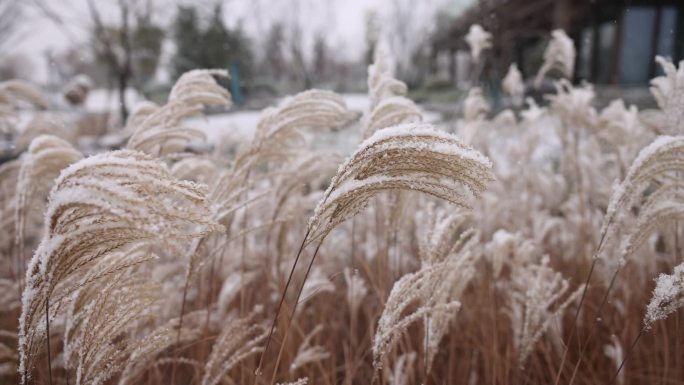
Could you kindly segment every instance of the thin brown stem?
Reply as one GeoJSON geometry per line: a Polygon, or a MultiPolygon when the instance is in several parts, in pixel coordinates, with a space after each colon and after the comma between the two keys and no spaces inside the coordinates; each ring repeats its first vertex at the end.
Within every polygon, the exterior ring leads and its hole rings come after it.
{"type": "Polygon", "coordinates": [[[261,355],[255,374],[255,384],[257,379],[261,374],[265,357],[269,350],[273,335],[284,300],[292,279],[293,275],[306,243],[306,241],[310,233],[310,229],[308,229],[301,244],[292,267],[278,305],[272,323],[264,350],[261,355]]]}
{"type": "Polygon", "coordinates": [[[320,248],[323,242],[323,238],[318,244],[310,261],[308,266],[304,277],[297,294],[294,304],[292,308],[281,344],[276,362],[274,367],[270,384],[274,384],[276,374],[284,349],[291,325],[295,315],[299,301],[305,285],[307,279],[309,275],[314,262],[320,248]]]}
{"type": "Polygon", "coordinates": [[[618,377],[624,365],[641,337],[644,333],[646,329],[642,327],[637,336],[630,346],[628,350],[626,351],[625,355],[615,374],[611,380],[610,385],[614,384],[618,377]]]}

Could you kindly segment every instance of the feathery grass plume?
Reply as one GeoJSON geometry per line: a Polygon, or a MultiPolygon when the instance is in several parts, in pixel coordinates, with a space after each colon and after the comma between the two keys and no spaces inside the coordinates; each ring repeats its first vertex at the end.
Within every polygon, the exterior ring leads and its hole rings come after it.
{"type": "Polygon", "coordinates": [[[485,252],[490,259],[494,276],[498,279],[505,264],[509,264],[513,268],[519,267],[529,263],[536,253],[532,242],[522,237],[520,233],[514,234],[502,229],[498,229],[494,234],[491,241],[485,245],[485,252]]]}
{"type": "Polygon", "coordinates": [[[356,115],[348,110],[342,96],[330,91],[313,89],[299,93],[282,101],[277,108],[269,108],[263,111],[251,144],[237,155],[234,166],[235,171],[247,170],[264,161],[291,157],[295,152],[293,146],[303,142],[304,129],[309,129],[315,131],[335,129],[345,126],[355,119],[356,115]]]}
{"type": "Polygon", "coordinates": [[[665,319],[684,305],[684,262],[675,267],[673,274],[661,274],[656,281],[656,286],[653,291],[653,295],[647,307],[647,310],[643,321],[645,330],[650,330],[656,321],[665,319]]]}
{"type": "MultiPolygon", "coordinates": [[[[448,213],[445,209],[436,210],[433,205],[429,205],[425,214],[426,218],[421,226],[425,232],[419,236],[419,253],[422,266],[427,267],[437,264],[442,264],[444,271],[432,290],[430,301],[437,305],[444,305],[460,300],[464,292],[475,273],[476,254],[474,248],[479,238],[472,229],[457,234],[460,227],[464,224],[466,217],[465,213],[459,212],[448,213]]],[[[451,321],[456,316],[456,311],[437,311],[424,317],[424,330],[425,362],[426,369],[430,371],[441,340],[448,333],[451,321]]]]}
{"type": "Polygon", "coordinates": [[[517,64],[513,63],[509,66],[506,76],[502,79],[502,87],[504,91],[508,93],[511,97],[512,106],[519,107],[522,105],[525,92],[525,88],[522,75],[517,66],[517,64]]]}
{"type": "Polygon", "coordinates": [[[484,50],[492,47],[492,34],[484,29],[478,24],[474,24],[470,26],[468,34],[465,36],[465,40],[469,46],[471,51],[471,55],[474,62],[479,62],[481,54],[484,50]]]}
{"type": "Polygon", "coordinates": [[[641,121],[637,107],[633,105],[626,106],[622,99],[618,99],[611,102],[608,107],[604,108],[599,115],[596,126],[596,136],[602,145],[611,148],[617,156],[620,168],[620,178],[624,177],[632,159],[634,159],[640,150],[651,140],[651,136],[641,121]]]}
{"type": "Polygon", "coordinates": [[[30,262],[22,301],[23,305],[20,320],[20,369],[23,384],[29,379],[34,359],[46,332],[40,319],[56,317],[55,306],[50,314],[45,312],[54,293],[64,294],[74,291],[73,278],[91,268],[93,264],[111,252],[128,245],[162,239],[172,248],[175,241],[199,237],[222,228],[210,220],[210,213],[205,197],[205,187],[173,178],[164,164],[144,154],[128,150],[99,154],[82,160],[63,170],[51,191],[46,215],[44,236],[30,262]]]}
{"type": "Polygon", "coordinates": [[[41,135],[49,135],[56,136],[70,143],[75,143],[77,139],[77,133],[75,129],[68,124],[68,122],[61,119],[53,113],[49,112],[41,112],[33,115],[29,121],[23,126],[17,135],[14,143],[15,147],[14,152],[19,153],[27,150],[32,140],[41,135]]]}
{"type": "Polygon", "coordinates": [[[64,351],[66,362],[73,361],[76,372],[76,384],[104,384],[114,375],[123,370],[130,356],[138,347],[153,342],[144,338],[140,340],[125,335],[140,322],[153,317],[155,303],[162,297],[159,287],[145,275],[124,270],[106,280],[99,280],[85,286],[75,295],[74,304],[70,315],[71,323],[65,334],[65,346],[64,351]]]}
{"type": "Polygon", "coordinates": [[[540,264],[532,264],[516,268],[511,277],[507,312],[511,320],[514,336],[514,343],[518,353],[518,364],[522,368],[533,350],[536,343],[568,306],[579,298],[583,290],[583,285],[572,292],[568,280],[548,266],[548,256],[544,256],[540,264]]]}
{"type": "Polygon", "coordinates": [[[590,128],[596,123],[597,111],[590,105],[595,97],[593,86],[586,84],[580,87],[575,87],[566,79],[561,79],[553,83],[556,90],[556,94],[545,96],[550,102],[552,110],[558,114],[565,124],[570,127],[585,127],[590,128]]]}
{"type": "Polygon", "coordinates": [[[636,222],[632,228],[628,230],[626,238],[623,241],[621,246],[620,263],[624,263],[625,259],[632,255],[646,240],[653,230],[660,224],[669,219],[678,220],[684,218],[684,181],[673,180],[665,185],[661,186],[653,193],[649,196],[647,201],[640,208],[636,222]]]}
{"type": "Polygon", "coordinates": [[[552,38],[544,52],[544,61],[537,74],[535,81],[536,86],[539,87],[545,75],[551,70],[556,69],[560,71],[567,78],[571,79],[574,74],[574,70],[576,51],[573,40],[561,29],[557,29],[551,32],[552,38]]]}
{"type": "MultiPolygon", "coordinates": [[[[42,135],[33,139],[26,154],[21,159],[21,165],[16,186],[16,201],[14,217],[15,223],[15,245],[19,266],[24,266],[24,250],[26,221],[29,211],[37,211],[32,199],[37,195],[46,198],[54,180],[62,169],[81,159],[84,156],[67,142],[55,136],[49,135],[42,135]]],[[[38,209],[43,206],[39,204],[38,209]]]]}
{"type": "Polygon", "coordinates": [[[358,314],[358,310],[362,302],[368,293],[368,288],[364,279],[357,274],[353,274],[349,268],[345,268],[344,273],[344,277],[347,287],[346,299],[350,309],[350,313],[354,315],[358,314]]]}
{"type": "Polygon", "coordinates": [[[326,292],[331,293],[335,291],[335,286],[325,273],[324,274],[320,268],[313,268],[311,271],[302,287],[301,298],[298,302],[298,305],[307,302],[317,295],[326,292]]]}
{"type": "Polygon", "coordinates": [[[42,91],[39,90],[32,85],[21,80],[9,80],[0,82],[0,105],[18,106],[22,102],[26,102],[34,106],[41,108],[47,108],[49,101],[42,91]]]}
{"type": "Polygon", "coordinates": [[[388,384],[397,385],[408,385],[411,383],[410,381],[414,374],[414,364],[417,356],[416,352],[411,352],[400,355],[396,360],[393,368],[388,374],[388,384]]]}
{"type": "Polygon", "coordinates": [[[473,199],[478,197],[485,189],[488,182],[494,180],[491,170],[491,162],[479,152],[464,144],[455,136],[438,130],[428,124],[406,124],[380,130],[364,141],[350,158],[340,166],[324,196],[316,208],[308,226],[311,235],[307,238],[307,244],[328,234],[334,227],[355,215],[367,205],[370,199],[380,191],[389,190],[415,190],[435,196],[462,207],[469,208],[473,199]]]}
{"type": "Polygon", "coordinates": [[[651,85],[650,89],[664,115],[665,121],[663,127],[659,127],[662,134],[675,135],[684,134],[684,106],[684,61],[680,62],[678,67],[668,60],[661,56],[656,56],[656,62],[661,65],[665,75],[657,77],[651,80],[651,85]]]}
{"type": "Polygon", "coordinates": [[[445,273],[449,270],[448,261],[425,266],[416,272],[407,274],[395,282],[387,300],[375,332],[372,345],[373,359],[373,365],[376,370],[382,369],[384,358],[394,346],[400,337],[412,323],[425,317],[445,313],[451,313],[457,311],[462,304],[458,301],[453,301],[445,303],[441,302],[433,295],[445,278],[445,273]],[[404,315],[407,310],[416,303],[420,304],[418,308],[410,314],[404,315]]]}
{"type": "MultiPolygon", "coordinates": [[[[435,302],[435,307],[442,306],[446,309],[450,304],[461,300],[465,291],[476,272],[475,265],[479,259],[474,249],[479,239],[475,231],[469,230],[462,234],[449,253],[443,263],[446,270],[434,289],[431,300],[435,302]]],[[[435,357],[439,350],[439,346],[444,336],[448,334],[452,321],[457,313],[458,309],[452,310],[437,310],[424,316],[424,345],[426,349],[426,355],[425,362],[427,370],[431,370],[435,357]]]]}
{"type": "Polygon", "coordinates": [[[520,113],[524,123],[531,124],[537,122],[548,110],[544,107],[539,107],[537,103],[533,99],[529,97],[524,100],[529,107],[520,113]]]}
{"type": "Polygon", "coordinates": [[[126,148],[137,150],[156,155],[161,155],[181,151],[183,148],[178,145],[184,145],[195,139],[206,139],[202,130],[181,126],[186,117],[200,113],[205,106],[229,106],[231,101],[229,92],[217,83],[213,76],[228,77],[228,71],[215,69],[190,70],[181,76],[171,90],[167,103],[162,108],[146,103],[135,110],[132,120],[125,130],[132,133],[126,148]]]}
{"type": "Polygon", "coordinates": [[[365,120],[364,127],[364,136],[367,137],[380,129],[404,123],[417,123],[423,120],[421,111],[412,100],[402,96],[386,97],[379,101],[369,114],[365,120]]]}
{"type": "Polygon", "coordinates": [[[16,110],[24,104],[31,105],[43,109],[47,108],[49,102],[46,96],[32,85],[20,80],[9,80],[0,82],[0,133],[10,133],[16,131],[19,118],[18,114],[16,110]]]}
{"type": "Polygon", "coordinates": [[[368,68],[368,76],[367,81],[370,103],[369,110],[373,111],[382,100],[396,96],[406,96],[408,89],[405,83],[395,78],[390,70],[388,62],[389,60],[389,55],[383,45],[377,44],[375,49],[374,62],[368,68]]]}
{"type": "Polygon", "coordinates": [[[319,324],[308,334],[298,348],[297,353],[290,367],[290,371],[292,372],[308,364],[326,359],[330,357],[330,353],[324,347],[319,345],[313,346],[311,344],[314,337],[323,330],[323,325],[319,324]]]}
{"type": "MultiPolygon", "coordinates": [[[[603,346],[603,350],[605,355],[614,363],[616,369],[618,369],[623,361],[625,356],[624,350],[618,338],[615,334],[611,334],[611,343],[603,346]]],[[[624,384],[624,372],[620,372],[617,378],[617,384],[624,384]]]]}
{"type": "Polygon", "coordinates": [[[404,123],[414,123],[422,121],[422,113],[413,101],[405,97],[407,90],[406,84],[395,78],[387,66],[388,55],[380,45],[376,49],[374,63],[368,67],[368,91],[370,102],[368,114],[363,118],[363,137],[367,137],[380,129],[404,123]]]}
{"type": "MultiPolygon", "coordinates": [[[[201,335],[200,329],[196,327],[189,328],[185,326],[181,327],[179,318],[174,318],[166,323],[156,328],[142,338],[142,341],[136,344],[135,348],[131,351],[127,361],[119,377],[118,385],[123,385],[134,383],[146,371],[162,360],[156,358],[162,353],[177,343],[183,344],[187,342],[196,341],[201,335]],[[179,328],[181,328],[180,339],[177,338],[179,328]]],[[[186,314],[186,319],[190,319],[193,314],[186,314]]],[[[205,312],[199,312],[203,319],[205,312]]]]}
{"type": "Polygon", "coordinates": [[[681,205],[682,192],[675,186],[681,183],[672,176],[675,172],[684,172],[684,136],[660,136],[647,146],[641,150],[632,163],[624,180],[614,187],[603,222],[601,233],[602,240],[596,254],[600,258],[603,246],[613,239],[619,231],[624,230],[625,217],[641,199],[645,199],[637,223],[628,234],[627,240],[624,244],[619,258],[621,263],[641,242],[655,219],[662,215],[666,216],[676,215],[681,205]],[[648,197],[643,195],[645,189],[650,186],[658,189],[648,197]]]}
{"type": "Polygon", "coordinates": [[[477,87],[472,87],[469,91],[468,95],[464,103],[463,111],[464,115],[464,119],[468,122],[480,121],[484,121],[488,112],[490,111],[489,103],[484,99],[481,88],[477,87]]]}
{"type": "Polygon", "coordinates": [[[275,203],[273,211],[272,220],[276,220],[285,208],[287,202],[300,195],[302,190],[309,188],[313,190],[329,180],[330,176],[334,174],[338,165],[343,159],[339,154],[331,153],[315,152],[301,156],[285,167],[275,178],[273,190],[275,193],[275,203]]]}
{"type": "Polygon", "coordinates": [[[224,376],[238,363],[248,357],[257,354],[264,349],[258,345],[265,339],[268,332],[263,322],[256,322],[257,316],[261,313],[261,309],[259,307],[245,318],[233,320],[224,328],[214,344],[210,355],[205,367],[204,375],[202,379],[202,385],[214,385],[219,384],[224,376]]]}
{"type": "Polygon", "coordinates": [[[460,237],[457,237],[457,232],[465,223],[469,214],[458,210],[450,211],[444,208],[437,208],[434,202],[429,202],[425,209],[418,213],[417,222],[419,223],[418,230],[419,234],[417,239],[419,256],[422,264],[433,264],[445,260],[454,246],[456,249],[460,244],[454,241],[460,237]]]}
{"type": "Polygon", "coordinates": [[[209,159],[193,156],[175,162],[171,167],[171,173],[178,179],[188,180],[209,185],[214,181],[219,171],[219,167],[214,162],[209,159]]]}

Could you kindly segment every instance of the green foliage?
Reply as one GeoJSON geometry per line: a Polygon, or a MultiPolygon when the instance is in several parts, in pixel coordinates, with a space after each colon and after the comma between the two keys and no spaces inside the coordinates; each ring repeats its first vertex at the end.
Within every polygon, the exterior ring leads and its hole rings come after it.
{"type": "Polygon", "coordinates": [[[233,62],[237,64],[241,81],[250,81],[252,74],[253,59],[248,39],[239,26],[233,29],[227,27],[222,20],[222,8],[221,4],[216,4],[210,19],[205,28],[201,26],[200,18],[194,6],[180,6],[174,24],[174,37],[177,49],[177,53],[173,60],[173,71],[175,78],[189,70],[196,68],[211,68],[228,69],[233,62]]]}

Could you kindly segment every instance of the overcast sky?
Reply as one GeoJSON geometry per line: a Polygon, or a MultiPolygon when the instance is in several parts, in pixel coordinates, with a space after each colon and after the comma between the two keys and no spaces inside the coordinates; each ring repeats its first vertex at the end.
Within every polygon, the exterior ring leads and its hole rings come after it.
{"type": "MultiPolygon", "coordinates": [[[[336,53],[348,59],[358,59],[365,48],[364,41],[366,13],[374,10],[384,22],[391,21],[393,7],[397,4],[411,9],[413,29],[428,30],[435,10],[446,7],[454,13],[474,0],[224,0],[224,19],[231,27],[239,23],[256,42],[274,21],[298,20],[304,31],[305,39],[312,40],[315,34],[324,34],[329,45],[336,53]]],[[[47,62],[45,58],[48,51],[58,53],[75,44],[82,47],[86,44],[87,32],[90,24],[86,0],[49,0],[44,3],[65,21],[67,27],[59,27],[30,6],[24,12],[25,20],[13,51],[24,55],[32,62],[29,66],[33,81],[44,82],[47,76],[47,62]]],[[[189,2],[189,0],[155,0],[154,21],[163,25],[169,25],[175,15],[178,3],[189,2]]],[[[105,17],[116,23],[118,14],[115,5],[118,0],[94,0],[97,6],[105,17]]],[[[216,0],[200,0],[191,2],[208,11],[216,0]]],[[[34,0],[25,0],[29,4],[34,0]]],[[[304,45],[312,44],[309,40],[304,45]]]]}

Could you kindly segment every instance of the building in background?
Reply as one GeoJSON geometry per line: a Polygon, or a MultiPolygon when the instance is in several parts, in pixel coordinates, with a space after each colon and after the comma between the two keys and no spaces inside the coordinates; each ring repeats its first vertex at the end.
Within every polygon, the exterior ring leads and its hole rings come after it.
{"type": "Polygon", "coordinates": [[[502,76],[510,63],[516,62],[526,77],[534,76],[540,65],[544,48],[552,29],[562,28],[575,41],[577,52],[575,80],[587,80],[593,83],[630,86],[635,85],[644,85],[660,71],[654,60],[655,55],[670,57],[674,61],[684,60],[684,1],[680,0],[480,0],[471,5],[468,9],[437,32],[432,39],[433,68],[436,73],[446,73],[452,81],[459,82],[467,78],[468,70],[461,67],[469,65],[469,61],[463,59],[463,53],[468,50],[464,38],[471,24],[480,24],[493,34],[493,47],[488,57],[491,76],[502,76]]]}

